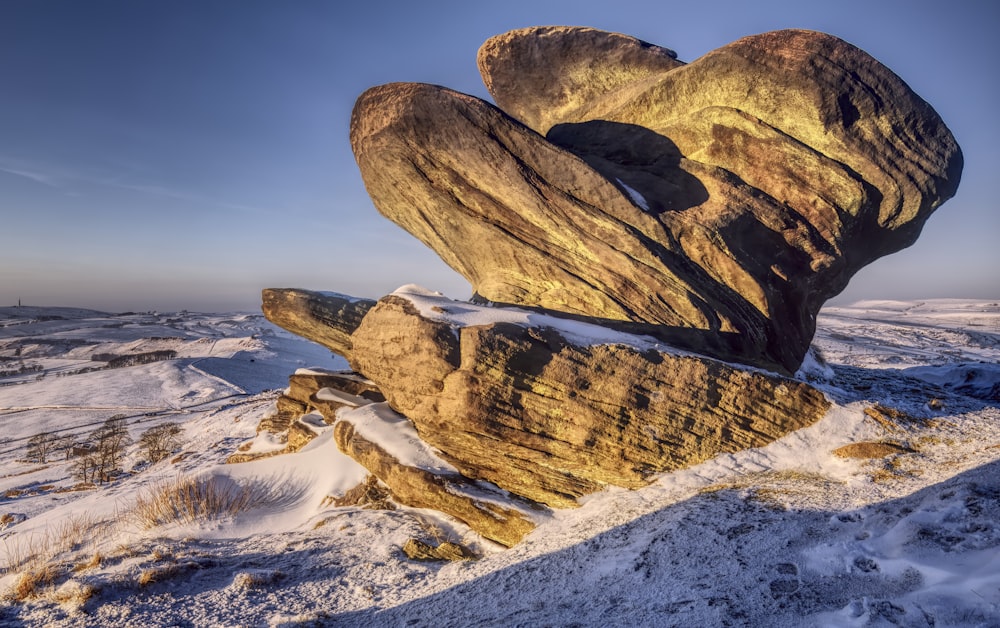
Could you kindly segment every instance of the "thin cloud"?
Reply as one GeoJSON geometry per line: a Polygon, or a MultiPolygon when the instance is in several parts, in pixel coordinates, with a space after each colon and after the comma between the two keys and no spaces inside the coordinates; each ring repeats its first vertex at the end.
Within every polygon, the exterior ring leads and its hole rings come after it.
{"type": "Polygon", "coordinates": [[[273,209],[258,207],[223,201],[195,193],[156,185],[123,183],[119,181],[102,181],[101,184],[108,186],[140,193],[194,203],[205,204],[237,211],[258,214],[276,214],[281,213],[273,209]]]}
{"type": "Polygon", "coordinates": [[[21,161],[0,157],[0,171],[34,181],[47,187],[64,191],[71,196],[81,195],[78,191],[65,189],[74,184],[89,184],[130,191],[148,195],[217,207],[246,213],[276,215],[282,213],[277,210],[230,202],[184,190],[151,184],[125,182],[123,176],[100,175],[67,170],[59,167],[28,165],[21,161]]]}
{"type": "Polygon", "coordinates": [[[0,171],[32,180],[45,186],[57,189],[64,189],[76,182],[106,183],[106,179],[96,175],[82,173],[78,171],[51,164],[40,164],[3,155],[0,155],[0,171]]]}
{"type": "Polygon", "coordinates": [[[61,186],[60,178],[49,173],[41,172],[0,164],[0,172],[2,172],[31,180],[51,188],[59,189],[61,186]]]}

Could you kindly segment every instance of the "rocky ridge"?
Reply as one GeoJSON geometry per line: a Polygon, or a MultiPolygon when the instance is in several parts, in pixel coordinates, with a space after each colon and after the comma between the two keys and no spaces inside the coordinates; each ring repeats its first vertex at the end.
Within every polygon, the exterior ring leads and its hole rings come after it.
{"type": "Polygon", "coordinates": [[[641,488],[658,473],[698,463],[718,454],[761,446],[821,418],[831,404],[807,383],[793,379],[814,334],[816,312],[864,264],[913,243],[929,214],[956,191],[962,164],[961,151],[937,114],[895,75],[864,52],[827,34],[795,30],[746,37],[686,65],[672,51],[621,35],[583,28],[538,26],[493,37],[479,50],[479,69],[498,106],[439,86],[399,83],[372,88],[360,96],[351,119],[351,141],[366,186],[378,210],[424,242],[473,283],[474,303],[458,302],[410,286],[377,301],[296,289],[265,289],[262,308],[269,320],[347,357],[354,374],[298,374],[261,430],[274,432],[294,450],[316,419],[334,425],[337,446],[368,469],[399,503],[446,512],[498,544],[514,545],[552,508],[574,507],[579,497],[610,486],[641,488]]]}

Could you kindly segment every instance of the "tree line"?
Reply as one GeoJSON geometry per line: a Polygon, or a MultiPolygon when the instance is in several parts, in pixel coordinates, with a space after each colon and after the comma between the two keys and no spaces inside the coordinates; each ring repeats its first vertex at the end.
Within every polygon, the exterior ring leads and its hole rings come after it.
{"type": "Polygon", "coordinates": [[[92,355],[91,360],[94,361],[106,362],[106,368],[119,368],[144,364],[176,358],[177,352],[173,350],[158,350],[144,353],[120,355],[109,353],[100,353],[92,355]]]}
{"type": "Polygon", "coordinates": [[[44,369],[40,364],[27,364],[21,363],[18,368],[0,370],[0,377],[6,377],[41,371],[44,369]]]}
{"type": "MultiPolygon", "coordinates": [[[[133,442],[127,427],[125,415],[119,414],[105,420],[103,424],[90,433],[82,443],[70,436],[41,433],[28,439],[26,461],[44,464],[58,457],[68,460],[73,460],[72,475],[81,482],[104,484],[122,472],[121,466],[128,448],[133,442]]],[[[181,427],[173,422],[158,425],[144,431],[138,441],[145,460],[154,463],[164,459],[179,447],[181,427]]]]}

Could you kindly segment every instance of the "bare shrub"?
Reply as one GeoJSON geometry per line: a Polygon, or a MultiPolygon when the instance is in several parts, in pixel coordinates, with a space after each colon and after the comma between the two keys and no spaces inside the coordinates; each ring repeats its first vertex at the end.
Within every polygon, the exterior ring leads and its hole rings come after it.
{"type": "Polygon", "coordinates": [[[56,443],[55,439],[52,434],[46,433],[40,433],[33,436],[28,440],[26,457],[28,461],[43,464],[47,462],[50,455],[54,450],[56,443]]]}
{"type": "Polygon", "coordinates": [[[92,432],[88,440],[86,451],[78,457],[73,467],[74,476],[84,483],[93,482],[103,483],[109,481],[114,473],[119,471],[126,448],[132,441],[127,428],[125,415],[118,414],[108,419],[98,428],[92,432]]]}

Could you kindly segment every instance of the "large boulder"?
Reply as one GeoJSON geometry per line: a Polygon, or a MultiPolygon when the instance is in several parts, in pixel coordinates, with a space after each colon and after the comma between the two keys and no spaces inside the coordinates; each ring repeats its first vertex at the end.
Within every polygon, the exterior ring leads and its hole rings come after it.
{"type": "Polygon", "coordinates": [[[521,496],[556,507],[574,506],[576,498],[611,485],[634,488],[647,484],[655,473],[696,464],[721,453],[761,446],[823,417],[830,404],[822,394],[806,384],[754,368],[742,367],[656,345],[654,340],[518,310],[480,307],[422,293],[400,292],[381,299],[352,335],[352,366],[375,382],[393,409],[411,419],[420,437],[466,477],[486,480],[521,496]]]}
{"type": "Polygon", "coordinates": [[[581,28],[543,27],[503,34],[485,43],[478,60],[486,83],[502,110],[482,100],[437,86],[403,83],[374,87],[359,98],[352,117],[351,140],[366,186],[378,210],[424,242],[471,282],[479,297],[495,302],[539,307],[607,321],[641,323],[676,346],[789,374],[799,366],[815,330],[815,313],[865,264],[913,243],[930,213],[956,191],[963,161],[956,142],[936,113],[894,74],[864,52],[830,35],[794,29],[747,37],[684,65],[668,50],[621,35],[581,28]]]}

